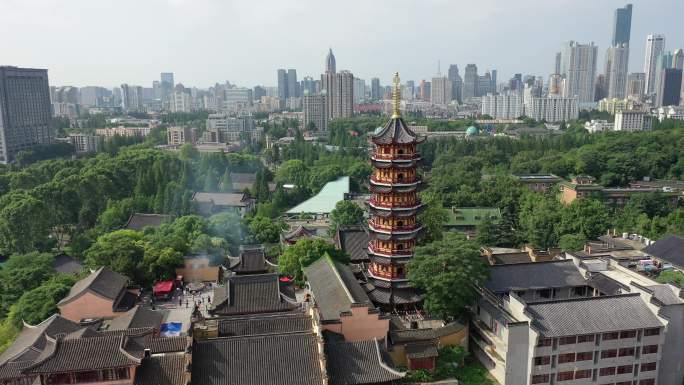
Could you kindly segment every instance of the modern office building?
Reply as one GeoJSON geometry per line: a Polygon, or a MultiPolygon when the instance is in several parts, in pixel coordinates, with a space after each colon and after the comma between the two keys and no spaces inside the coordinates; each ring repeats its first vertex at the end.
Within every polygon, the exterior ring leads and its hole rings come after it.
{"type": "Polygon", "coordinates": [[[174,74],[170,72],[162,72],[160,75],[160,86],[161,98],[163,102],[167,102],[171,94],[174,90],[175,83],[174,78],[174,74]]]}
{"type": "Polygon", "coordinates": [[[374,100],[380,100],[382,97],[382,93],[380,85],[380,79],[376,77],[371,79],[371,99],[374,100]]]}
{"type": "Polygon", "coordinates": [[[629,51],[629,46],[625,43],[621,43],[617,45],[609,47],[606,52],[605,83],[607,87],[607,97],[621,99],[625,98],[627,83],[629,51]]]}
{"type": "Polygon", "coordinates": [[[571,41],[566,43],[563,47],[561,58],[561,73],[564,78],[564,82],[563,97],[577,97],[578,103],[582,104],[594,102],[597,59],[597,47],[593,42],[588,44],[581,44],[575,41],[571,41]]]}
{"type": "Polygon", "coordinates": [[[330,48],[328,53],[326,57],[325,72],[328,73],[336,73],[336,60],[331,48],[330,48]]]}
{"type": "Polygon", "coordinates": [[[495,87],[493,87],[491,72],[487,71],[484,75],[478,77],[477,92],[477,96],[482,96],[495,91],[495,87]]]}
{"type": "Polygon", "coordinates": [[[121,106],[124,111],[143,111],[143,101],[142,88],[141,86],[137,86],[125,84],[121,84],[121,106]]]}
{"type": "Polygon", "coordinates": [[[458,67],[455,63],[449,66],[448,75],[449,80],[452,82],[452,100],[456,100],[460,103],[462,100],[462,96],[463,80],[460,75],[458,67]]]}
{"type": "Polygon", "coordinates": [[[550,75],[548,84],[548,88],[547,92],[549,96],[562,96],[563,82],[562,76],[558,72],[550,75]]]}
{"type": "Polygon", "coordinates": [[[647,95],[651,95],[656,92],[657,88],[656,80],[657,74],[657,60],[658,58],[664,50],[665,44],[665,36],[662,34],[652,34],[647,36],[646,48],[644,66],[645,79],[644,94],[647,95]]]}
{"type": "Polygon", "coordinates": [[[317,131],[326,131],[329,117],[327,113],[326,95],[321,95],[305,94],[303,97],[303,107],[304,119],[303,123],[306,130],[312,122],[314,124],[317,131]]]}
{"type": "Polygon", "coordinates": [[[632,4],[628,4],[624,7],[615,10],[614,21],[612,39],[612,46],[616,46],[624,44],[628,45],[630,41],[631,29],[632,8],[632,4]]]}
{"type": "Polygon", "coordinates": [[[678,106],[680,102],[682,86],[682,69],[671,68],[663,69],[659,77],[660,81],[657,97],[656,105],[657,107],[668,106],[678,106]]]}
{"type": "Polygon", "coordinates": [[[354,103],[359,104],[365,101],[366,99],[366,95],[365,90],[366,92],[365,80],[357,78],[354,78],[354,87],[353,91],[354,97],[354,103]]]}
{"type": "Polygon", "coordinates": [[[190,112],[193,110],[192,99],[190,93],[183,89],[179,89],[173,91],[169,96],[169,111],[173,113],[186,112],[190,112]]]}
{"type": "Polygon", "coordinates": [[[296,97],[300,97],[299,82],[298,84],[296,69],[288,69],[287,74],[287,82],[288,98],[296,97]]]}
{"type": "Polygon", "coordinates": [[[474,64],[468,64],[465,69],[463,83],[462,97],[464,102],[475,97],[479,96],[478,93],[479,77],[477,73],[477,66],[474,64]]]}
{"type": "Polygon", "coordinates": [[[684,69],[684,50],[680,49],[677,49],[673,51],[672,56],[672,68],[679,69],[684,69]]]}
{"type": "Polygon", "coordinates": [[[642,101],[644,97],[645,83],[645,73],[630,73],[627,78],[626,97],[630,99],[642,101]]]}
{"type": "Polygon", "coordinates": [[[47,69],[34,69],[5,66],[0,66],[0,163],[8,163],[13,161],[18,152],[38,145],[51,143],[53,130],[47,69]]]}
{"type": "Polygon", "coordinates": [[[482,97],[481,113],[484,115],[488,115],[496,119],[516,119],[524,115],[522,99],[516,92],[507,92],[502,94],[494,94],[490,93],[482,97]]]}
{"type": "Polygon", "coordinates": [[[288,72],[284,69],[278,69],[277,72],[278,93],[278,97],[283,104],[289,96],[289,91],[288,72]]]}
{"type": "Polygon", "coordinates": [[[432,78],[431,85],[430,97],[431,103],[439,105],[446,105],[452,100],[453,86],[451,80],[446,76],[439,76],[432,78]]]}
{"type": "Polygon", "coordinates": [[[554,73],[560,73],[561,69],[561,58],[562,54],[561,52],[557,52],[555,55],[554,69],[554,73]]]}
{"type": "Polygon", "coordinates": [[[527,116],[538,121],[557,122],[567,121],[578,118],[579,112],[578,99],[575,97],[548,97],[544,98],[532,98],[530,111],[525,111],[527,116]]]}

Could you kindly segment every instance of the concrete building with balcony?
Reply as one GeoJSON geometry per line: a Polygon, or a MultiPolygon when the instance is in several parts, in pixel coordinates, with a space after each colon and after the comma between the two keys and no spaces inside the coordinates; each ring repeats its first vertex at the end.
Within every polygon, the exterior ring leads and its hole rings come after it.
{"type": "Polygon", "coordinates": [[[681,368],[677,369],[677,353],[668,353],[681,343],[681,325],[682,301],[671,286],[645,283],[637,277],[629,277],[629,270],[617,264],[603,263],[602,268],[596,269],[592,263],[575,258],[565,260],[540,263],[491,266],[492,276],[481,288],[480,295],[474,307],[474,319],[471,330],[471,344],[476,356],[501,384],[556,384],[569,385],[610,384],[631,385],[680,384],[681,368]]]}
{"type": "Polygon", "coordinates": [[[79,134],[69,134],[68,138],[68,142],[74,147],[75,151],[79,154],[94,153],[99,151],[102,144],[102,136],[95,135],[79,134]]]}
{"type": "Polygon", "coordinates": [[[605,187],[597,183],[594,177],[583,175],[572,177],[570,182],[563,181],[560,185],[560,201],[566,204],[569,204],[576,199],[583,198],[593,198],[601,200],[606,204],[611,206],[622,207],[626,205],[633,196],[641,194],[658,193],[665,195],[669,206],[674,208],[678,206],[680,193],[676,191],[665,191],[664,189],[656,187],[605,187]]]}
{"type": "Polygon", "coordinates": [[[652,117],[647,113],[642,111],[633,111],[620,111],[616,112],[615,116],[614,131],[626,131],[630,132],[651,130],[652,126],[652,117]]]}
{"type": "Polygon", "coordinates": [[[176,126],[167,128],[167,144],[171,146],[180,146],[186,143],[193,144],[197,142],[197,129],[189,127],[177,127],[176,126]]]}
{"type": "Polygon", "coordinates": [[[553,174],[518,174],[513,176],[513,178],[517,179],[519,182],[535,192],[541,193],[545,193],[551,188],[555,185],[563,180],[563,179],[553,174]]]}

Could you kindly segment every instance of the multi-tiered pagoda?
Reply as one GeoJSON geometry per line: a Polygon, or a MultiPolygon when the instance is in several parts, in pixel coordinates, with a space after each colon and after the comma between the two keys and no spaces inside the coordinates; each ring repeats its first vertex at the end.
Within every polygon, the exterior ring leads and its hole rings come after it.
{"type": "Polygon", "coordinates": [[[368,249],[370,262],[365,272],[369,297],[380,307],[385,310],[412,310],[421,302],[421,297],[407,280],[407,263],[411,260],[417,236],[422,228],[417,219],[417,215],[422,206],[416,192],[422,180],[417,173],[417,165],[420,159],[416,146],[425,139],[415,134],[406,124],[400,114],[400,101],[399,74],[394,74],[393,111],[391,119],[383,128],[376,131],[372,137],[375,148],[371,158],[374,169],[370,181],[371,198],[368,203],[370,208],[370,218],[368,224],[370,238],[368,249]]]}

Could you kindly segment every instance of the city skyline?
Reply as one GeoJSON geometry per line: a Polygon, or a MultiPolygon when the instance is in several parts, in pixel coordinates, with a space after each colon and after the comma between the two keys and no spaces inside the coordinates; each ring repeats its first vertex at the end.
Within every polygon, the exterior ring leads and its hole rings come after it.
{"type": "Polygon", "coordinates": [[[259,7],[240,1],[225,4],[209,0],[190,2],[183,0],[153,1],[142,4],[127,2],[112,4],[32,0],[23,2],[9,1],[0,5],[0,31],[14,37],[6,43],[1,64],[49,69],[50,84],[82,86],[88,85],[117,86],[123,83],[147,86],[164,71],[173,72],[177,82],[190,86],[205,87],[227,80],[242,86],[276,86],[276,68],[295,68],[300,76],[318,77],[325,69],[325,55],[330,47],[335,53],[338,71],[348,69],[361,79],[380,78],[382,84],[389,84],[391,74],[398,70],[406,80],[432,79],[439,62],[463,67],[474,62],[481,70],[498,69],[500,80],[510,78],[515,72],[547,77],[553,70],[553,56],[565,41],[594,42],[599,48],[599,63],[603,63],[603,52],[611,44],[614,10],[633,3],[629,72],[641,72],[647,33],[662,33],[667,36],[667,50],[684,46],[683,28],[676,18],[684,12],[684,3],[672,0],[607,1],[596,4],[590,1],[563,1],[550,4],[536,0],[519,1],[514,5],[492,0],[479,3],[477,10],[465,2],[426,2],[358,3],[336,10],[336,17],[320,21],[315,17],[329,5],[306,1],[292,5],[266,1],[259,7]],[[405,26],[379,35],[378,15],[394,12],[393,19],[406,20],[405,26]],[[136,29],[102,28],[104,13],[112,20],[127,20],[140,26],[136,29]],[[385,59],[397,51],[403,53],[400,63],[385,59]],[[534,23],[524,21],[534,9],[534,23]],[[310,20],[300,26],[290,20],[310,20]],[[231,19],[227,14],[240,14],[241,18],[231,19]],[[574,20],[564,25],[557,20],[574,20]],[[275,30],[287,31],[282,34],[271,34],[275,30]],[[309,33],[315,28],[321,33],[309,33]]]}

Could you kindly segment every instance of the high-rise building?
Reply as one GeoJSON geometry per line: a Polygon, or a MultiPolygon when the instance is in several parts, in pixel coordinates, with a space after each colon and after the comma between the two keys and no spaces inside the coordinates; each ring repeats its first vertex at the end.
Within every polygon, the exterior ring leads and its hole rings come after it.
{"type": "Polygon", "coordinates": [[[672,54],[672,68],[679,69],[684,69],[684,50],[680,49],[676,49],[672,54]]]}
{"type": "Polygon", "coordinates": [[[131,85],[125,84],[121,84],[121,107],[126,111],[143,111],[143,102],[142,87],[138,86],[131,85]]]}
{"type": "Polygon", "coordinates": [[[309,76],[305,76],[300,85],[300,90],[302,95],[308,94],[309,95],[313,95],[318,93],[316,82],[313,78],[309,76]]]}
{"type": "Polygon", "coordinates": [[[625,95],[628,71],[629,46],[623,42],[615,46],[609,47],[606,53],[606,64],[605,81],[607,88],[607,97],[610,98],[624,99],[625,95]]]}
{"type": "Polygon", "coordinates": [[[283,104],[289,96],[288,87],[289,87],[288,76],[288,72],[284,69],[278,69],[277,71],[278,93],[278,97],[283,104]]]}
{"type": "Polygon", "coordinates": [[[464,102],[478,96],[478,91],[479,77],[477,73],[477,66],[474,64],[468,64],[465,69],[463,83],[462,97],[464,102]]]}
{"type": "Polygon", "coordinates": [[[679,105],[680,101],[682,85],[682,70],[674,68],[667,68],[662,70],[660,77],[660,81],[656,104],[657,107],[666,106],[675,106],[679,105]]]}
{"type": "Polygon", "coordinates": [[[258,101],[262,99],[261,98],[267,95],[267,91],[266,91],[265,87],[261,86],[255,86],[253,89],[253,98],[258,101]]]}
{"type": "Polygon", "coordinates": [[[170,72],[162,72],[160,75],[160,89],[161,93],[160,97],[163,102],[168,101],[170,95],[174,90],[175,83],[174,80],[174,74],[170,72]]]}
{"type": "Polygon", "coordinates": [[[517,92],[518,94],[522,94],[523,88],[523,81],[522,74],[518,73],[517,72],[509,81],[509,85],[508,83],[509,90],[517,92]]]}
{"type": "Polygon", "coordinates": [[[645,73],[629,73],[627,80],[626,97],[630,99],[639,101],[643,100],[645,87],[645,73]]]}
{"type": "Polygon", "coordinates": [[[594,102],[597,56],[597,47],[593,42],[589,44],[581,44],[574,41],[570,41],[563,46],[561,57],[561,73],[565,78],[563,94],[566,97],[577,97],[579,104],[594,102]]]}
{"type": "Polygon", "coordinates": [[[652,34],[647,36],[644,70],[645,76],[645,84],[644,95],[652,95],[657,89],[656,85],[657,67],[656,68],[658,58],[663,51],[665,46],[665,36],[661,34],[652,34]]]}
{"type": "Polygon", "coordinates": [[[295,69],[288,69],[287,74],[287,89],[288,93],[287,98],[299,97],[300,95],[299,88],[299,84],[297,80],[297,75],[295,69]]]}
{"type": "Polygon", "coordinates": [[[405,100],[414,100],[415,96],[415,82],[412,80],[406,82],[404,89],[404,91],[402,91],[402,98],[405,100]]]}
{"type": "Polygon", "coordinates": [[[326,111],[330,120],[345,117],[351,117],[353,113],[354,98],[353,100],[354,78],[352,73],[345,70],[338,73],[332,72],[327,72],[321,76],[322,87],[325,91],[327,107],[326,111]]]}
{"type": "Polygon", "coordinates": [[[557,74],[561,73],[561,52],[557,52],[555,55],[555,60],[554,73],[558,73],[557,74]]]}
{"type": "Polygon", "coordinates": [[[366,86],[365,88],[365,83],[364,79],[354,78],[354,88],[353,92],[354,96],[354,102],[357,104],[364,102],[366,98],[365,92],[366,86]]]}
{"type": "Polygon", "coordinates": [[[418,159],[417,145],[425,140],[410,129],[400,115],[400,88],[398,72],[394,77],[393,106],[392,116],[388,123],[371,138],[375,146],[371,159],[374,170],[370,179],[370,190],[372,195],[369,201],[370,217],[368,224],[369,241],[367,250],[370,262],[364,272],[369,286],[369,297],[378,307],[385,311],[409,311],[416,308],[421,301],[421,297],[407,279],[407,264],[411,261],[416,238],[422,227],[416,217],[422,206],[416,190],[421,182],[416,165],[411,159],[418,159]]]}
{"type": "Polygon", "coordinates": [[[82,105],[96,107],[104,106],[105,102],[105,98],[111,97],[111,91],[102,87],[90,86],[80,88],[80,100],[82,105]]]}
{"type": "Polygon", "coordinates": [[[317,131],[326,131],[327,129],[328,119],[326,97],[325,95],[316,95],[305,93],[303,100],[304,126],[307,130],[312,122],[317,131]]]}
{"type": "Polygon", "coordinates": [[[477,96],[482,96],[487,94],[496,90],[492,87],[492,79],[491,74],[488,70],[483,76],[479,76],[478,79],[477,92],[477,96]]]}
{"type": "Polygon", "coordinates": [[[17,153],[35,146],[51,143],[53,132],[49,87],[47,69],[33,69],[4,66],[0,66],[0,162],[5,164],[13,161],[17,153]]]}
{"type": "Polygon", "coordinates": [[[371,79],[371,99],[374,100],[380,100],[382,97],[382,93],[380,85],[380,79],[376,77],[371,79]]]}
{"type": "Polygon", "coordinates": [[[449,80],[451,80],[452,84],[452,100],[456,100],[460,102],[462,101],[462,96],[463,80],[460,76],[458,66],[454,64],[449,66],[448,75],[449,80]]]}
{"type": "Polygon", "coordinates": [[[616,9],[615,11],[614,20],[612,40],[612,46],[616,46],[624,44],[629,44],[630,40],[631,28],[632,8],[632,4],[627,4],[625,7],[616,9]]]}
{"type": "Polygon", "coordinates": [[[431,101],[430,100],[431,94],[431,83],[424,80],[421,80],[420,84],[419,85],[419,94],[420,100],[427,102],[431,101]]]}
{"type": "Polygon", "coordinates": [[[336,60],[331,48],[330,48],[328,53],[326,57],[326,67],[325,72],[328,73],[336,73],[336,60]]]}
{"type": "Polygon", "coordinates": [[[482,97],[481,113],[497,119],[515,119],[524,115],[523,104],[520,96],[514,92],[507,92],[503,94],[494,94],[490,93],[482,97]]]}
{"type": "Polygon", "coordinates": [[[578,108],[578,101],[576,97],[549,97],[545,98],[533,98],[531,103],[530,112],[526,111],[527,116],[538,121],[557,122],[573,120],[578,118],[579,111],[578,108]]]}
{"type": "Polygon", "coordinates": [[[430,96],[431,103],[439,105],[447,105],[452,99],[453,86],[451,81],[448,77],[444,76],[440,76],[432,78],[430,96]]]}
{"type": "Polygon", "coordinates": [[[562,93],[562,87],[563,89],[562,81],[562,77],[559,73],[555,73],[550,75],[549,79],[548,88],[548,95],[551,96],[560,96],[562,93]]]}
{"type": "Polygon", "coordinates": [[[169,98],[169,110],[174,113],[183,112],[192,112],[192,101],[190,93],[183,89],[175,89],[171,94],[169,98]]]}

